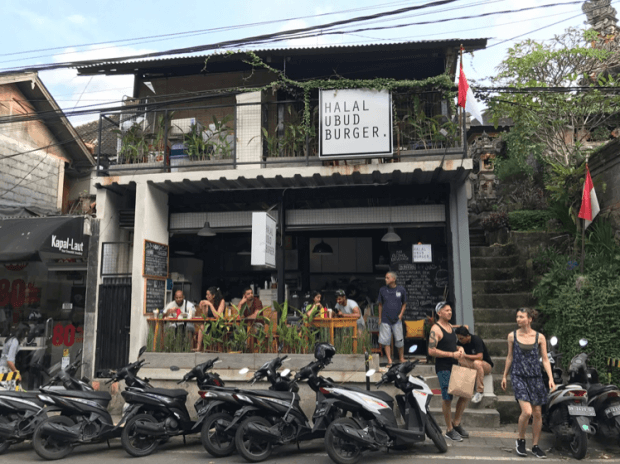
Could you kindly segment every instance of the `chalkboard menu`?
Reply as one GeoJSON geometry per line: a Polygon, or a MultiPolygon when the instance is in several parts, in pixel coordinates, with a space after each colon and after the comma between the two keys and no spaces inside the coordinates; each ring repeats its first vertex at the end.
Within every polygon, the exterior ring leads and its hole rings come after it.
{"type": "Polygon", "coordinates": [[[146,279],[145,298],[145,314],[152,314],[155,309],[159,309],[161,313],[164,309],[165,300],[166,280],[146,279]]]}
{"type": "Polygon", "coordinates": [[[432,263],[413,263],[413,244],[404,241],[390,244],[390,270],[396,272],[398,277],[397,284],[403,286],[407,293],[407,304],[404,316],[404,320],[420,320],[431,314],[436,304],[444,298],[444,293],[449,287],[448,257],[447,248],[436,245],[432,245],[432,263]]]}
{"type": "Polygon", "coordinates": [[[145,240],[144,245],[143,272],[143,276],[147,277],[162,278],[168,278],[168,255],[169,247],[167,245],[145,240]]]}

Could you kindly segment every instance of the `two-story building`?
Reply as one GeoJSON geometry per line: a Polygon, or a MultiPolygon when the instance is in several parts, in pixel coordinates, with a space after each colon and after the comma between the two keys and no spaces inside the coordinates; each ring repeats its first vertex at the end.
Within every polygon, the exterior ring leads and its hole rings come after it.
{"type": "Polygon", "coordinates": [[[103,63],[79,68],[79,75],[135,75],[134,94],[120,111],[101,114],[100,129],[116,125],[117,144],[100,144],[95,156],[98,167],[97,213],[101,221],[96,325],[85,329],[97,345],[92,365],[96,371],[115,367],[122,361],[106,354],[113,347],[128,347],[132,359],[148,337],[147,318],[171,300],[173,290],[182,289],[189,300],[199,302],[209,286],[219,287],[228,303],[239,298],[247,285],[266,303],[287,300],[293,307],[302,308],[311,290],[320,290],[327,305],[333,308],[336,290],[342,288],[371,318],[386,271],[394,270],[409,293],[406,319],[419,320],[431,313],[436,303],[446,298],[454,305],[456,321],[473,327],[466,180],[473,166],[463,138],[464,120],[455,113],[455,79],[460,48],[470,51],[485,48],[486,39],[430,41],[342,47],[279,49],[126,62],[103,63]],[[267,213],[275,225],[269,236],[255,213],[267,213]]]}

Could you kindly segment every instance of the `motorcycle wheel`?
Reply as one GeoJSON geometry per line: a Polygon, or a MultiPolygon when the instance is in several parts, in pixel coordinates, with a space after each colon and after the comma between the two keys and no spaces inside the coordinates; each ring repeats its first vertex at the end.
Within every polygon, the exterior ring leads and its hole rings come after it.
{"type": "Polygon", "coordinates": [[[202,426],[201,433],[201,441],[206,451],[214,457],[223,457],[231,455],[235,449],[235,438],[225,433],[219,432],[216,429],[216,424],[218,420],[232,421],[232,417],[229,413],[221,412],[213,415],[205,419],[202,426]]]}
{"type": "Polygon", "coordinates": [[[326,432],[324,441],[326,450],[331,459],[338,464],[353,464],[357,462],[361,456],[362,451],[362,447],[359,445],[338,437],[333,433],[333,427],[337,424],[343,424],[356,429],[360,428],[358,424],[351,418],[339,418],[330,424],[326,432]]]}
{"type": "MultiPolygon", "coordinates": [[[[10,446],[11,442],[7,439],[3,438],[0,438],[0,454],[2,454],[7,451],[10,446]]],[[[10,422],[6,417],[2,416],[0,416],[0,424],[6,425],[10,422]]]]}
{"type": "Polygon", "coordinates": [[[157,420],[151,414],[139,414],[128,421],[124,428],[121,435],[121,443],[126,452],[132,456],[137,457],[141,457],[149,455],[155,451],[161,440],[160,438],[141,434],[136,431],[136,424],[140,422],[148,422],[157,423],[157,420]]]}
{"type": "Polygon", "coordinates": [[[55,423],[70,427],[76,424],[70,417],[58,415],[50,417],[41,422],[34,432],[32,440],[33,446],[37,454],[41,457],[47,460],[55,460],[64,458],[72,451],[72,444],[68,442],[57,439],[43,432],[41,427],[45,424],[50,423],[55,423]]]}
{"type": "Polygon", "coordinates": [[[580,460],[584,458],[587,452],[587,434],[581,429],[576,421],[572,421],[573,436],[571,439],[569,444],[571,453],[575,459],[580,460]]]}
{"type": "Polygon", "coordinates": [[[272,449],[271,443],[259,439],[248,434],[247,429],[248,425],[253,422],[268,427],[272,427],[268,420],[260,416],[250,416],[242,422],[237,430],[235,438],[235,445],[238,453],[245,459],[250,462],[260,462],[265,460],[271,455],[272,449]]]}
{"type": "Polygon", "coordinates": [[[425,430],[427,435],[432,441],[441,454],[447,452],[448,448],[446,441],[441,429],[437,423],[435,419],[429,411],[427,413],[427,420],[425,430]]]}

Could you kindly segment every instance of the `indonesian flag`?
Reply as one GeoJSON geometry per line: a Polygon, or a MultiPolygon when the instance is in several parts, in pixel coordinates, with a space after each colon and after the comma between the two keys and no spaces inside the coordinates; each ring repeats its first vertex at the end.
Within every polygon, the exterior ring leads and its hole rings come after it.
{"type": "Polygon", "coordinates": [[[483,125],[483,118],[479,110],[477,102],[471,89],[468,83],[463,69],[462,62],[460,64],[460,71],[458,89],[458,105],[471,115],[471,117],[477,119],[483,125]]]}
{"type": "Polygon", "coordinates": [[[600,211],[598,200],[596,194],[591,177],[588,165],[586,163],[586,178],[583,191],[582,202],[578,217],[585,220],[584,231],[589,226],[600,211]]]}

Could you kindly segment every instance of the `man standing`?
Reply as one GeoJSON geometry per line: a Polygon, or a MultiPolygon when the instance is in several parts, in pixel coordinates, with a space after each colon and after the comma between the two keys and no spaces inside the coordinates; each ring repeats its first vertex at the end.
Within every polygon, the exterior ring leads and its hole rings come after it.
{"type": "Polygon", "coordinates": [[[431,329],[429,337],[428,354],[436,359],[435,368],[442,394],[442,410],[447,428],[446,437],[454,441],[462,441],[463,437],[468,438],[469,434],[460,424],[463,413],[468,402],[467,398],[459,397],[457,402],[455,415],[453,421],[451,414],[452,395],[448,394],[448,389],[452,368],[464,355],[463,347],[457,347],[457,337],[450,322],[452,317],[452,308],[448,302],[442,301],[436,305],[435,309],[438,319],[431,329]]]}
{"type": "Polygon", "coordinates": [[[477,373],[476,380],[476,393],[472,399],[472,403],[478,403],[482,400],[484,389],[484,376],[490,374],[493,366],[493,362],[483,341],[479,336],[470,333],[467,327],[461,326],[454,329],[459,343],[464,349],[464,356],[460,359],[459,364],[464,367],[475,369],[477,373]]]}
{"type": "Polygon", "coordinates": [[[365,322],[362,316],[361,311],[358,304],[353,300],[347,298],[344,290],[340,289],[336,291],[337,302],[335,306],[335,310],[337,311],[337,317],[352,317],[357,319],[357,326],[358,332],[365,330],[365,322]]]}
{"type": "Polygon", "coordinates": [[[239,310],[243,317],[247,319],[255,320],[259,312],[263,307],[261,300],[257,297],[254,296],[253,291],[251,287],[246,287],[243,292],[243,296],[239,304],[239,310]]]}
{"type": "Polygon", "coordinates": [[[392,334],[394,337],[394,346],[398,350],[399,360],[401,363],[405,362],[404,355],[404,341],[402,320],[406,306],[406,291],[402,286],[396,285],[397,276],[395,272],[390,271],[385,276],[386,285],[381,288],[379,292],[378,302],[380,326],[379,335],[379,342],[384,348],[388,363],[388,368],[392,364],[391,351],[391,342],[392,334]]]}

